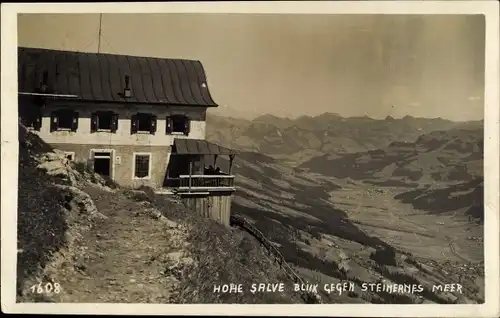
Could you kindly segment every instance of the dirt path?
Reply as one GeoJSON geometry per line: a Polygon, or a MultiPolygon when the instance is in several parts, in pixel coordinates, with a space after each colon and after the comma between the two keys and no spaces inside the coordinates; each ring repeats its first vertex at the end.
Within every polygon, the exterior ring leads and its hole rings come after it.
{"type": "Polygon", "coordinates": [[[455,249],[454,243],[454,239],[448,236],[446,236],[447,240],[449,241],[448,244],[451,252],[458,258],[465,262],[470,263],[481,263],[479,262],[475,262],[459,254],[455,249]]]}
{"type": "Polygon", "coordinates": [[[63,290],[60,294],[59,301],[68,302],[110,302],[133,303],[168,303],[170,292],[169,287],[175,284],[162,274],[166,266],[162,257],[167,253],[169,238],[164,226],[156,220],[147,215],[137,213],[142,210],[139,203],[127,198],[123,195],[115,193],[108,193],[98,189],[89,188],[84,190],[93,198],[98,210],[108,218],[99,222],[94,228],[84,235],[85,251],[77,261],[77,272],[59,282],[63,290]]]}

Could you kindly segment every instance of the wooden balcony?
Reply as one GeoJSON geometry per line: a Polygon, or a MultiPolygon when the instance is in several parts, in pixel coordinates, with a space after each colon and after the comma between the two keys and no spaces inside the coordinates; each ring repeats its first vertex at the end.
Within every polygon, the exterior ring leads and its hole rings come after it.
{"type": "Polygon", "coordinates": [[[235,191],[234,180],[234,175],[220,174],[222,175],[180,175],[179,178],[168,178],[166,186],[173,189],[176,192],[200,192],[231,191],[235,191]]]}

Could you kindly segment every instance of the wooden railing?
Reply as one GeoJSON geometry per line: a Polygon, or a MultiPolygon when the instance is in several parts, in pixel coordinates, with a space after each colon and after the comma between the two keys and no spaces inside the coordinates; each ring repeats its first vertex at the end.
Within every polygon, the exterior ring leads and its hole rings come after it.
{"type": "MultiPolygon", "coordinates": [[[[275,261],[279,263],[280,267],[284,272],[286,276],[290,278],[294,283],[299,284],[305,284],[303,280],[297,275],[286,261],[280,251],[274,246],[270,240],[266,238],[262,232],[258,230],[255,226],[242,217],[237,215],[231,215],[230,220],[231,225],[238,226],[249,233],[253,236],[265,247],[267,251],[275,257],[275,261]]],[[[301,296],[306,303],[322,303],[321,297],[316,293],[305,292],[301,292],[301,296]]]]}
{"type": "Polygon", "coordinates": [[[232,175],[180,175],[179,178],[168,178],[166,184],[167,187],[176,188],[180,190],[186,190],[190,189],[199,190],[222,189],[234,189],[234,176],[232,175]]]}

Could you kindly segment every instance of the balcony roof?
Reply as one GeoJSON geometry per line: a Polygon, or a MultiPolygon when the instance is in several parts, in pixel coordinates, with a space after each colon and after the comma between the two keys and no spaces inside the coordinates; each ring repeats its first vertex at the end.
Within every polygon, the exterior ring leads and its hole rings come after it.
{"type": "Polygon", "coordinates": [[[173,152],[174,154],[185,155],[235,155],[239,153],[235,150],[234,150],[209,142],[205,140],[198,139],[178,138],[174,138],[173,152]]]}

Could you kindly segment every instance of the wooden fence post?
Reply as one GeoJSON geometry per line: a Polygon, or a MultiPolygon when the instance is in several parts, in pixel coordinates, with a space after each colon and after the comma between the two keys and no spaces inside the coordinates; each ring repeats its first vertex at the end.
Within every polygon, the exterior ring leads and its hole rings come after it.
{"type": "MultiPolygon", "coordinates": [[[[238,225],[245,230],[254,236],[266,250],[268,254],[274,256],[274,261],[279,263],[281,270],[285,272],[285,274],[288,278],[296,283],[305,284],[302,280],[294,271],[288,264],[285,260],[283,256],[277,248],[256,228],[243,217],[235,216],[231,216],[233,223],[238,225]]],[[[309,292],[301,292],[301,298],[306,302],[310,301],[311,296],[309,292]]],[[[315,298],[315,302],[322,303],[321,299],[318,294],[315,298]]]]}

